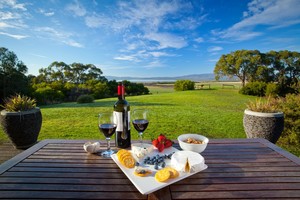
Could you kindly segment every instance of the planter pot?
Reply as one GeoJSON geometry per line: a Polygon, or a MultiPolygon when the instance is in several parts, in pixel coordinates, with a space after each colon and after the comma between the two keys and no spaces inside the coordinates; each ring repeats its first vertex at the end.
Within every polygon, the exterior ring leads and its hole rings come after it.
{"type": "Polygon", "coordinates": [[[284,128],[284,115],[282,112],[274,113],[268,113],[254,112],[246,109],[244,112],[244,116],[243,121],[244,129],[247,136],[247,138],[264,138],[275,144],[279,138],[284,128]]]}
{"type": "Polygon", "coordinates": [[[8,112],[4,110],[1,111],[0,120],[0,122],[4,132],[5,132],[12,142],[14,146],[18,149],[25,149],[30,147],[36,143],[41,128],[42,122],[42,116],[41,112],[39,108],[35,108],[33,109],[28,111],[16,112],[8,112]]]}

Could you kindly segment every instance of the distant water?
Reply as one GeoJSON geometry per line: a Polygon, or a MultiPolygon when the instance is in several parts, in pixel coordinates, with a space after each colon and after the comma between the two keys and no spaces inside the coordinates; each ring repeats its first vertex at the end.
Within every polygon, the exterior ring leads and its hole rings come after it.
{"type": "MultiPolygon", "coordinates": [[[[128,79],[128,81],[138,83],[144,83],[159,82],[176,82],[175,78],[174,80],[170,79],[166,80],[162,79],[156,79],[158,80],[154,79],[128,79]]],[[[123,80],[116,80],[118,82],[123,80]]]]}

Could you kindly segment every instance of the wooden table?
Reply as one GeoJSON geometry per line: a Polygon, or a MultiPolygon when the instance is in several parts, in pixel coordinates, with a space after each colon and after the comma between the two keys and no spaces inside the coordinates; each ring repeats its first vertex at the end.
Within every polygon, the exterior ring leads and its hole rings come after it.
{"type": "Polygon", "coordinates": [[[82,146],[86,140],[43,140],[31,148],[19,154],[0,166],[0,199],[148,199],[254,199],[300,199],[300,159],[263,139],[230,139],[224,140],[212,139],[208,145],[207,149],[202,153],[209,168],[177,183],[176,183],[149,195],[141,195],[135,187],[112,160],[103,158],[95,155],[84,153],[82,146]]]}

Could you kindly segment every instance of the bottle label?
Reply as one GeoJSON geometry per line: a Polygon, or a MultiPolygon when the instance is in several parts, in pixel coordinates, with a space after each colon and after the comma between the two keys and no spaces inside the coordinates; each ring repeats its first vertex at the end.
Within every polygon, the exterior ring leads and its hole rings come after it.
{"type": "MultiPolygon", "coordinates": [[[[123,120],[123,114],[122,112],[118,112],[114,111],[113,116],[114,114],[114,123],[118,125],[117,126],[116,131],[119,132],[123,132],[124,127],[123,120]]],[[[127,130],[130,130],[130,111],[128,111],[127,114],[127,120],[128,118],[127,123],[128,123],[127,126],[127,130]]],[[[124,121],[126,121],[125,119],[124,121]]]]}

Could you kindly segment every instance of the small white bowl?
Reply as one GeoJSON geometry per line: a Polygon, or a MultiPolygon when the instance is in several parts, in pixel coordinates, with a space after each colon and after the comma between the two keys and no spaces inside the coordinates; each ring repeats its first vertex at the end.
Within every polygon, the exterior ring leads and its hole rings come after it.
{"type": "Polygon", "coordinates": [[[180,146],[183,150],[187,150],[199,153],[203,152],[206,148],[209,141],[210,140],[206,137],[202,135],[197,134],[193,134],[189,133],[191,134],[183,134],[178,137],[178,141],[180,146]],[[193,144],[185,142],[188,138],[194,138],[194,139],[203,141],[203,144],[193,144]]]}

